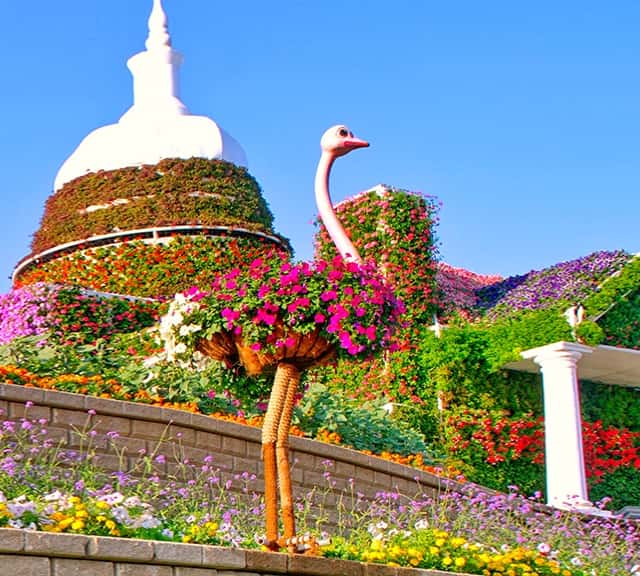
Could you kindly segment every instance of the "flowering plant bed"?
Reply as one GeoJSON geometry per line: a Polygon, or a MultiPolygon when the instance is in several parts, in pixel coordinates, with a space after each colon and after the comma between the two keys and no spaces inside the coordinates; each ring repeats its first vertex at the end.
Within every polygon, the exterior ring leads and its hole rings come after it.
{"type": "Polygon", "coordinates": [[[57,342],[80,344],[94,342],[100,338],[107,338],[116,333],[137,331],[152,324],[158,319],[158,303],[115,295],[108,295],[84,291],[77,287],[43,283],[38,283],[16,289],[7,294],[0,296],[0,345],[5,344],[18,337],[33,336],[47,337],[57,342]]]}
{"type": "Polygon", "coordinates": [[[561,263],[543,270],[535,270],[523,275],[510,277],[500,282],[494,283],[478,292],[480,308],[487,310],[487,318],[496,319],[520,310],[534,310],[580,303],[597,291],[603,281],[623,268],[631,260],[631,255],[621,250],[595,252],[585,257],[561,263]]]}
{"type": "Polygon", "coordinates": [[[161,243],[149,243],[142,240],[128,240],[112,245],[78,249],[68,254],[62,254],[51,260],[39,263],[22,271],[15,281],[17,287],[42,282],[78,285],[96,290],[145,297],[173,297],[176,293],[194,286],[208,286],[220,271],[245,266],[254,259],[274,251],[273,244],[258,237],[202,236],[185,236],[177,235],[161,243]]]}
{"type": "Polygon", "coordinates": [[[326,356],[334,346],[336,354],[354,357],[367,355],[391,346],[394,327],[398,324],[404,307],[371,264],[345,263],[340,256],[328,261],[292,264],[278,253],[266,258],[257,258],[244,270],[237,268],[217,276],[207,293],[196,289],[177,295],[162,320],[160,328],[168,358],[189,361],[203,341],[217,341],[222,359],[233,362],[235,355],[256,353],[258,363],[269,357],[282,358],[305,347],[301,356],[316,360],[326,356]]]}
{"type": "MultiPolygon", "coordinates": [[[[381,185],[339,203],[335,208],[339,218],[349,232],[352,242],[365,260],[373,260],[405,304],[407,320],[413,324],[430,322],[439,298],[435,284],[437,245],[435,229],[438,219],[439,202],[434,197],[381,185]]],[[[336,254],[336,249],[325,228],[319,220],[316,238],[316,257],[330,259],[336,254]]]]}
{"type": "Polygon", "coordinates": [[[95,235],[106,234],[116,228],[124,230],[155,226],[186,224],[219,225],[235,225],[272,234],[272,215],[256,181],[245,169],[223,160],[209,160],[202,158],[185,159],[165,159],[155,165],[124,168],[88,174],[70,181],[48,199],[40,228],[33,236],[32,253],[38,253],[54,246],[95,235]]]}
{"type": "MultiPolygon", "coordinates": [[[[84,427],[75,429],[83,450],[67,450],[51,440],[50,422],[40,414],[29,413],[39,409],[27,402],[19,417],[0,419],[0,464],[5,473],[0,476],[0,526],[65,534],[68,538],[110,536],[180,543],[194,543],[260,549],[259,480],[252,472],[224,473],[218,454],[205,455],[201,463],[183,460],[171,447],[160,444],[139,451],[115,470],[103,468],[94,455],[100,441],[93,431],[105,434],[105,442],[118,454],[122,446],[117,432],[101,426],[100,416],[89,409],[84,427]]],[[[331,462],[324,462],[324,478],[298,498],[307,530],[318,535],[329,529],[333,542],[323,542],[316,553],[332,558],[473,574],[529,574],[574,576],[633,573],[634,553],[639,539],[635,523],[614,518],[591,518],[543,508],[537,499],[527,499],[512,491],[508,494],[488,494],[473,486],[445,489],[437,495],[419,491],[412,495],[389,489],[367,497],[359,493],[357,482],[336,490],[348,497],[332,498],[338,473],[331,462]],[[337,524],[325,513],[331,502],[339,509],[337,524]]],[[[75,549],[81,557],[100,548],[86,545],[86,541],[75,549]]],[[[53,555],[61,549],[53,545],[55,538],[40,536],[32,539],[47,542],[53,555]]],[[[199,555],[180,556],[180,563],[198,562],[199,555]]],[[[34,549],[29,545],[6,552],[23,554],[34,549]]],[[[134,548],[123,541],[113,541],[124,549],[134,548]]],[[[151,558],[169,559],[160,553],[135,560],[151,558]]],[[[314,574],[319,574],[320,560],[314,560],[314,574]]],[[[137,541],[135,548],[150,548],[149,544],[137,541]]]]}

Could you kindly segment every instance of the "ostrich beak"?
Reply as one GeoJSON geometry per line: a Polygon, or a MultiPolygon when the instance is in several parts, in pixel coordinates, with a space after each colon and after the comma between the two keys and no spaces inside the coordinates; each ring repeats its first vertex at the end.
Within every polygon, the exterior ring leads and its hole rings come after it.
{"type": "Polygon", "coordinates": [[[369,143],[367,141],[354,137],[343,140],[343,145],[346,149],[351,150],[358,148],[368,147],[369,143]]]}

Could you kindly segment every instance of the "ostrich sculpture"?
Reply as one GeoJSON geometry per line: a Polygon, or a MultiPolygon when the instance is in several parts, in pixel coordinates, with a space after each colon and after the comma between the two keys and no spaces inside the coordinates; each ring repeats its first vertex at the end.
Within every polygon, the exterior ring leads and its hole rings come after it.
{"type": "MultiPolygon", "coordinates": [[[[280,490],[280,502],[283,524],[284,543],[290,550],[295,547],[295,525],[289,464],[288,440],[295,397],[300,381],[300,371],[295,359],[282,359],[277,365],[275,377],[262,432],[262,443],[265,487],[266,545],[276,550],[283,543],[278,541],[278,519],[277,486],[280,490]]],[[[368,142],[354,137],[352,133],[346,126],[338,125],[327,130],[321,138],[321,155],[315,178],[315,193],[318,210],[321,218],[340,255],[346,260],[361,263],[361,257],[336,216],[329,193],[329,176],[334,160],[356,149],[369,146],[368,142]]]]}
{"type": "MultiPolygon", "coordinates": [[[[364,263],[336,216],[329,194],[329,176],[334,160],[355,149],[369,146],[366,141],[356,138],[346,126],[338,125],[326,131],[321,140],[321,154],[315,178],[315,194],[320,216],[340,255],[330,263],[319,261],[294,265],[284,263],[285,275],[297,274],[294,291],[279,274],[277,279],[268,275],[270,268],[259,258],[245,270],[237,270],[219,278],[207,295],[192,299],[194,312],[180,330],[195,334],[195,345],[197,350],[228,365],[241,364],[248,375],[256,375],[275,368],[275,376],[262,431],[262,454],[264,465],[266,533],[264,543],[271,551],[285,548],[290,552],[304,552],[308,545],[296,536],[289,462],[289,435],[294,404],[302,370],[326,361],[338,352],[354,357],[381,349],[388,344],[403,308],[373,265],[364,263]],[[285,306],[277,308],[270,297],[282,300],[284,292],[290,299],[285,306]],[[279,536],[278,501],[281,509],[283,534],[279,536]],[[274,306],[265,311],[264,305],[274,306]],[[345,299],[338,302],[340,293],[345,299]]],[[[275,258],[278,273],[283,261],[275,258]]]]}

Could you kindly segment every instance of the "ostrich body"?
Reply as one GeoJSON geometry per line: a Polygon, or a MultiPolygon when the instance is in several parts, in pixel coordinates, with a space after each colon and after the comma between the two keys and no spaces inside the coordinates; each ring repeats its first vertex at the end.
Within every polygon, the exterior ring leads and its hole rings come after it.
{"type": "MultiPolygon", "coordinates": [[[[284,359],[277,364],[273,387],[262,431],[262,452],[264,465],[266,534],[266,546],[275,551],[284,545],[291,552],[299,551],[299,547],[295,534],[295,524],[289,464],[289,452],[288,441],[295,396],[300,380],[300,370],[294,359],[284,359]],[[283,540],[278,540],[278,487],[279,487],[283,526],[283,540]]],[[[361,263],[360,256],[338,219],[333,208],[329,192],[329,176],[334,160],[355,149],[369,146],[367,142],[354,137],[351,131],[344,126],[338,124],[325,132],[321,140],[322,151],[315,177],[315,196],[320,216],[328,232],[338,251],[345,260],[361,263]]]]}

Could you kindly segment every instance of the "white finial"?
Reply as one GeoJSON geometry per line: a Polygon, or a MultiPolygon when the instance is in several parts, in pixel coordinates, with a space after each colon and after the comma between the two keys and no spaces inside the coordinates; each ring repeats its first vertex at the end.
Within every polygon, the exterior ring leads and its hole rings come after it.
{"type": "Polygon", "coordinates": [[[248,165],[246,155],[240,144],[225,132],[210,118],[192,115],[179,96],[179,69],[182,62],[182,55],[172,48],[167,23],[167,18],[160,0],[153,0],[153,6],[148,22],[149,32],[145,50],[131,57],[127,64],[133,76],[133,104],[117,123],[101,127],[89,134],[61,167],[55,179],[55,190],[59,189],[67,182],[90,172],[156,163],[165,158],[189,158],[193,157],[220,158],[242,166],[248,165]]]}
{"type": "Polygon", "coordinates": [[[160,0],[154,0],[152,10],[148,22],[149,34],[145,44],[147,50],[167,48],[171,48],[171,39],[168,30],[168,20],[160,0]]]}

